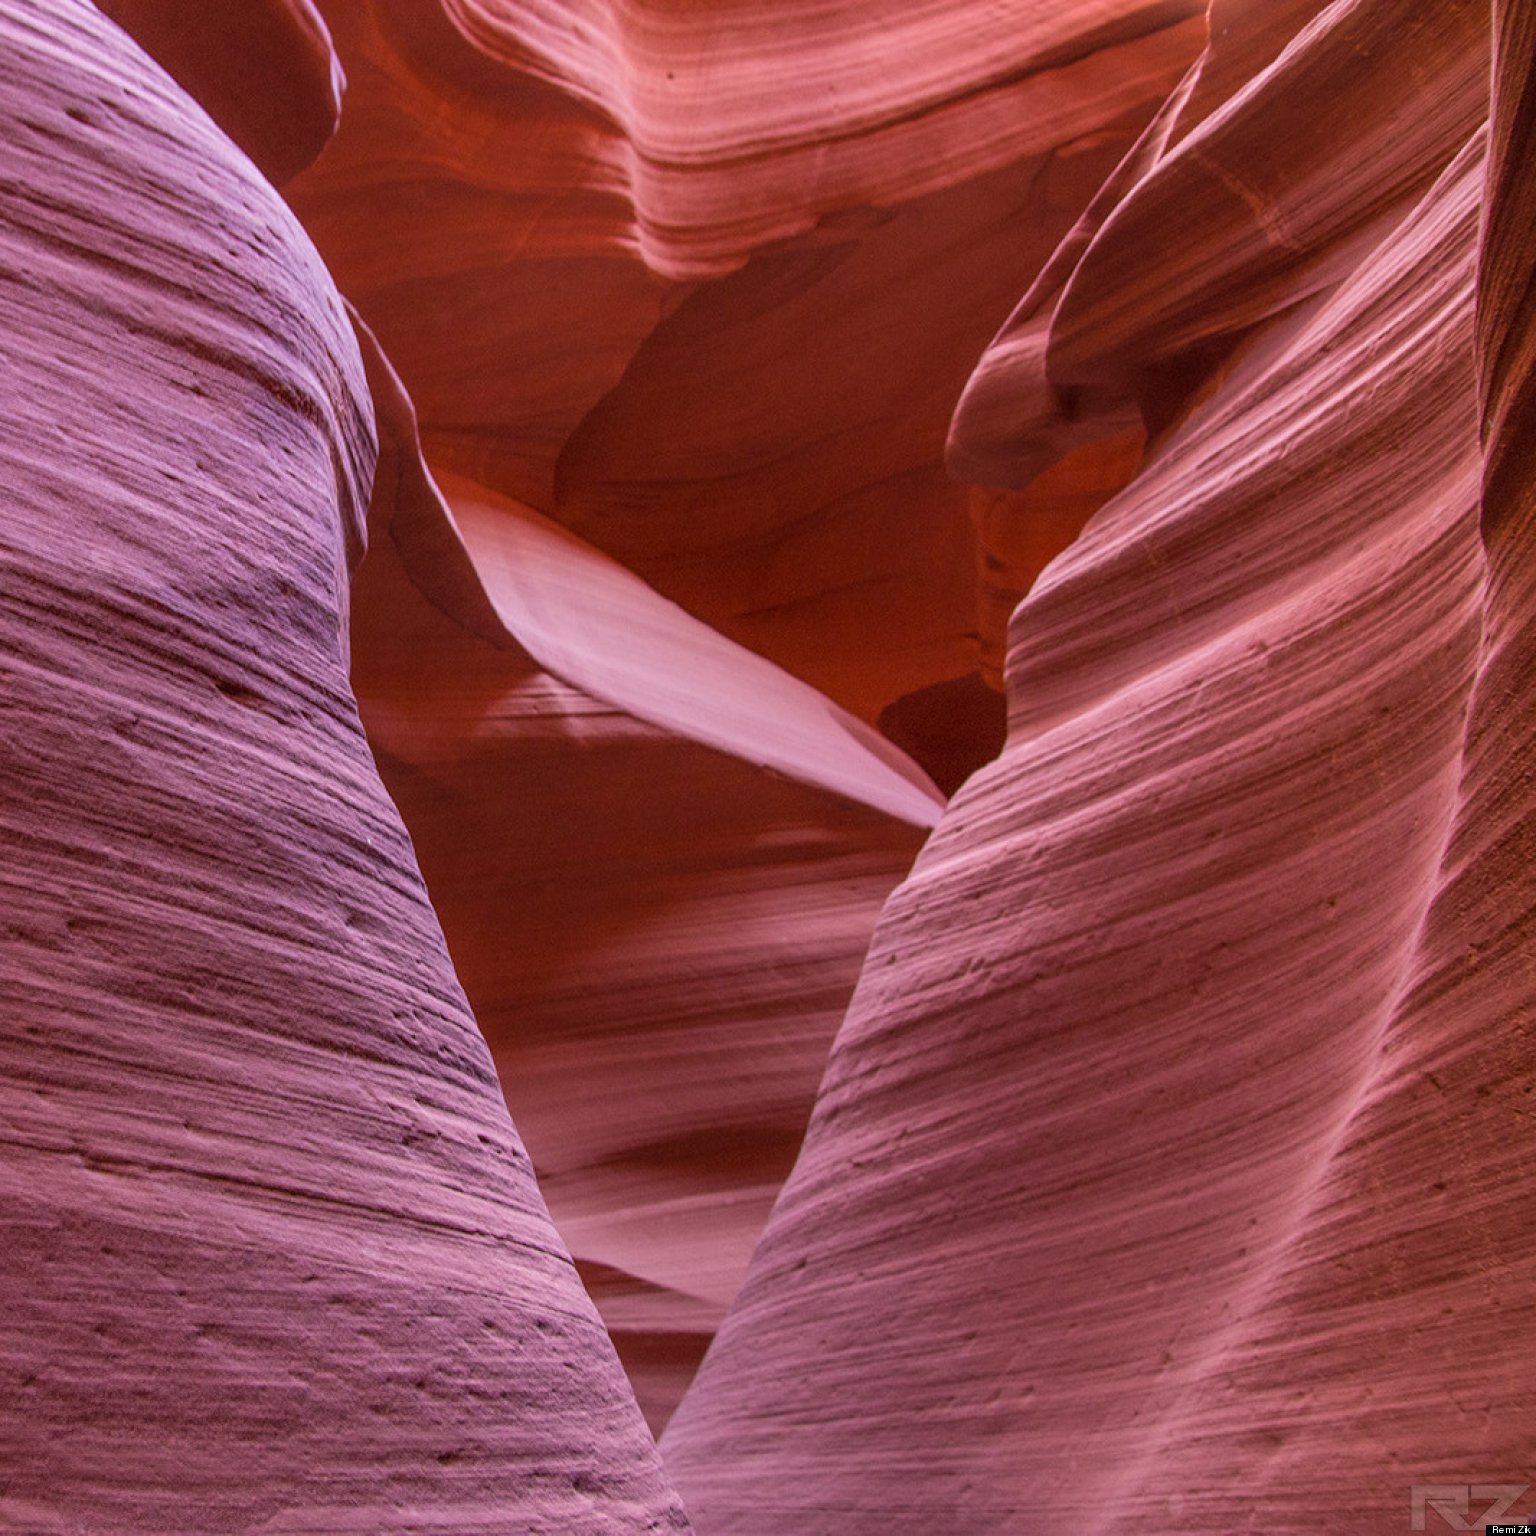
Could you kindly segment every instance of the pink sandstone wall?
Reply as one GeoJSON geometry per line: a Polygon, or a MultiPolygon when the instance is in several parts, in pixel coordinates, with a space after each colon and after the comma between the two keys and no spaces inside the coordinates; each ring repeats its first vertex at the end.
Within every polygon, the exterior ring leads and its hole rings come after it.
{"type": "MultiPolygon", "coordinates": [[[[702,1531],[934,1530],[1393,1531],[1410,1528],[1414,1485],[1439,1485],[1477,1516],[1468,1483],[1520,1491],[1532,1480],[1530,1112],[1529,793],[1518,761],[1526,616],[1514,543],[1529,457],[1510,457],[1507,511],[1483,498],[1474,335],[1487,83],[1485,16],[1476,8],[1334,5],[1222,104],[1194,90],[1124,173],[1057,281],[1003,330],[958,414],[951,442],[961,468],[1019,488],[1018,517],[1062,456],[1117,442],[1131,406],[1152,435],[1142,466],[1031,589],[1008,627],[1009,746],[962,790],[882,918],[798,1162],[713,1351],[663,1443],[702,1531]],[[1031,406],[1002,429],[1006,395],[1031,406]]],[[[1513,326],[1528,267],[1509,273],[1502,325],[1513,326]]],[[[1484,313],[1485,355],[1522,347],[1484,313]]],[[[1484,263],[1501,276],[1525,257],[1494,241],[1484,263]]]]}
{"type": "Polygon", "coordinates": [[[267,183],[140,52],[86,4],[27,3],[0,15],[2,195],[0,329],[5,385],[3,584],[4,984],[0,1370],[0,1529],[21,1532],[644,1532],[686,1528],[619,1365],[547,1213],[452,968],[401,822],[377,778],[346,680],[344,630],[346,564],[358,555],[376,443],[363,370],[341,302],[313,248],[267,183]]]}
{"type": "Polygon", "coordinates": [[[701,1536],[1480,1529],[1484,1508],[1534,1509],[1531,867],[1532,111],[1536,13],[1524,0],[774,0],[102,0],[17,0],[0,18],[0,233],[3,930],[0,1530],[700,1532],[701,1536]]]}

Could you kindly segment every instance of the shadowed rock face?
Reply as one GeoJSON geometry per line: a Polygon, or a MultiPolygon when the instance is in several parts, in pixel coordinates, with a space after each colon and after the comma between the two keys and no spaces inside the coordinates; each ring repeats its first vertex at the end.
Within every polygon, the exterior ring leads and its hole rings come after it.
{"type": "Polygon", "coordinates": [[[385,448],[371,515],[370,551],[353,584],[354,683],[380,770],[408,824],[451,949],[558,1225],[604,1315],[651,1422],[663,1425],[735,1291],[777,1189],[794,1159],[831,1038],[843,1014],[880,907],[942,809],[943,799],[891,746],[803,685],[707,629],[557,526],[470,483],[445,477],[446,501],[420,462],[408,405],[376,349],[371,368],[385,448]]]}
{"type": "Polygon", "coordinates": [[[881,902],[905,871],[940,802],[910,763],[883,792],[866,767],[900,760],[858,721],[879,722],[951,789],[1001,747],[1000,676],[976,672],[977,556],[965,489],[943,475],[942,440],[954,399],[988,334],[1197,47],[1202,27],[1187,5],[899,12],[910,75],[891,76],[864,15],[805,12],[814,37],[772,17],[777,71],[813,54],[844,96],[746,97],[734,86],[767,14],[707,18],[642,7],[582,17],[595,51],[576,47],[552,10],[360,6],[327,11],[350,84],[342,129],[319,162],[287,191],[413,398],[406,456],[430,459],[447,502],[413,470],[418,508],[358,578],[355,683],[383,775],[411,826],[451,947],[560,1224],[584,1266],[654,1425],[663,1423],[728,1301],[793,1153],[881,902]],[[605,579],[553,629],[539,618],[611,564],[601,548],[686,611],[644,592],[643,617],[605,579]]]}
{"type": "Polygon", "coordinates": [[[947,481],[941,463],[946,422],[975,358],[1055,243],[1199,48],[1204,27],[1193,3],[769,5],[729,5],[336,4],[325,11],[350,84],[342,126],[324,157],[287,192],[345,291],[381,340],[415,401],[428,459],[566,524],[704,621],[808,681],[871,724],[898,697],[975,671],[975,549],[962,488],[947,481]]]}
{"type": "Polygon", "coordinates": [[[203,0],[100,0],[99,9],[119,24],[198,101],[272,182],[278,186],[311,163],[329,141],[338,124],[345,81],[324,22],[311,0],[238,0],[212,7],[203,0]]]}
{"type": "Polygon", "coordinates": [[[25,0],[0,17],[0,344],[11,394],[0,432],[9,514],[0,530],[5,1037],[0,1527],[32,1531],[666,1531],[715,1536],[1368,1530],[1479,1519],[1533,1481],[1531,1056],[1532,284],[1531,6],[1506,0],[986,0],[410,0],[113,0],[106,5],[233,139],[82,0],[25,0]]]}

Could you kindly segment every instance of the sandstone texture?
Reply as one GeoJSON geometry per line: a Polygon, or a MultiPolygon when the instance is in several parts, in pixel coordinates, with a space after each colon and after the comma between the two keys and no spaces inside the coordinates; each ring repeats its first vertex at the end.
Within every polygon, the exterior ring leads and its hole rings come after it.
{"type": "MultiPolygon", "coordinates": [[[[1486,180],[1487,15],[1477,6],[1301,8],[1292,40],[1222,38],[1230,52],[1273,56],[1225,97],[1187,80],[983,360],[951,429],[952,463],[988,484],[1002,524],[1060,506],[1062,482],[1110,490],[1073,544],[1033,582],[1007,628],[1008,747],[961,791],[881,921],[800,1157],[714,1350],[663,1443],[701,1531],[1258,1530],[1409,1529],[1415,1484],[1472,1514],[1531,1482],[1530,1263],[1530,790],[1516,759],[1529,680],[1521,529],[1531,460],[1518,444],[1529,255],[1518,239],[1520,108],[1505,105],[1493,182],[1486,180]],[[1478,284],[1480,217],[1492,211],[1478,284]]],[[[1499,90],[1524,90],[1530,23],[1505,18],[1499,90]]]]}
{"type": "Polygon", "coordinates": [[[1536,1510],[1533,1176],[1536,635],[1536,4],[1491,0],[17,0],[0,10],[0,819],[0,1126],[0,1531],[661,1533],[719,1536],[1013,1536],[1471,1529],[1536,1510]]]}
{"type": "Polygon", "coordinates": [[[772,1201],[795,1156],[829,1046],[849,998],[878,912],[943,808],[943,798],[891,745],[803,684],[711,631],[554,523],[468,482],[444,476],[445,496],[422,464],[404,397],[375,349],[375,396],[396,403],[380,413],[385,458],[375,484],[369,552],[353,585],[354,684],[382,775],[406,818],[451,950],[557,1223],[601,1309],[652,1423],[664,1424],[738,1286],[772,1201]]]}
{"type": "Polygon", "coordinates": [[[1199,48],[1204,28],[1196,4],[1015,0],[999,5],[727,2],[719,5],[496,3],[393,5],[366,0],[325,10],[349,84],[343,124],[325,156],[287,191],[341,286],[382,342],[414,399],[428,459],[562,522],[712,626],[806,680],[870,723],[903,695],[974,672],[974,547],[965,492],[942,472],[943,440],[954,401],[989,334],[1199,48]]]}
{"type": "Polygon", "coordinates": [[[88,5],[22,4],[0,16],[3,195],[0,337],[5,385],[3,584],[4,979],[0,1473],[0,1528],[14,1532],[661,1531],[685,1526],[620,1367],[544,1206],[451,964],[399,818],[376,776],[345,675],[345,581],[360,547],[376,442],[363,369],[343,306],[312,247],[273,191],[164,75],[88,5]]]}

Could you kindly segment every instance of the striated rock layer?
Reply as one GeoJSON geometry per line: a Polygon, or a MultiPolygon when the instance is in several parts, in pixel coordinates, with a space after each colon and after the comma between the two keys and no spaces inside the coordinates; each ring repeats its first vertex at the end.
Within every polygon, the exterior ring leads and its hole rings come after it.
{"type": "MultiPolygon", "coordinates": [[[[975,673],[975,550],[963,489],[945,480],[941,454],[950,411],[976,355],[1058,239],[1199,48],[1204,24],[1191,0],[1010,0],[1004,4],[675,4],[468,0],[400,6],[369,2],[325,7],[350,86],[341,129],[323,157],[286,190],[340,283],[389,353],[417,407],[428,460],[564,523],[702,620],[809,682],[870,723],[904,696],[975,673]]],[[[981,725],[968,768],[992,751],[1000,704],[981,725]]]]}
{"type": "Polygon", "coordinates": [[[1384,0],[1296,6],[1290,43],[1220,4],[1210,80],[1191,76],[981,369],[951,433],[954,462],[1029,502],[1036,479],[1139,428],[1150,435],[1143,460],[1097,476],[1107,500],[1032,587],[1008,627],[1009,740],[1001,759],[965,785],[882,918],[798,1161],[716,1342],[663,1443],[702,1532],[1047,1531],[1405,1530],[1432,1494],[1470,1519],[1528,1486],[1534,1399],[1522,1346],[1532,1319],[1530,880],[1528,589],[1521,540],[1529,499],[1524,138],[1531,28],[1522,6],[1502,15],[1496,147],[1478,319],[1487,57],[1484,8],[1445,0],[1404,15],[1384,0]],[[1480,446],[1475,318],[1481,327],[1487,458],[1480,446]],[[1269,61],[1246,81],[1222,63],[1245,54],[1269,61]]]}
{"type": "Polygon", "coordinates": [[[345,676],[345,579],[360,547],[375,442],[361,367],[345,314],[315,253],[270,188],[181,93],[88,4],[26,0],[0,15],[0,354],[7,390],[0,546],[4,882],[0,1295],[0,1527],[26,1532],[653,1531],[686,1527],[606,1336],[547,1215],[452,969],[399,819],[376,778],[345,676]]]}
{"type": "Polygon", "coordinates": [[[450,496],[451,515],[413,469],[419,509],[357,584],[354,677],[384,778],[411,828],[456,961],[563,1232],[581,1260],[654,1424],[663,1423],[731,1296],[793,1152],[878,911],[939,809],[930,787],[877,793],[867,767],[898,758],[845,718],[829,699],[891,734],[950,790],[1001,746],[1002,698],[975,675],[976,551],[963,489],[943,475],[944,428],[976,351],[1195,50],[1204,28],[1193,4],[1076,6],[731,8],[723,17],[659,6],[331,5],[326,12],[350,86],[337,139],[286,191],[410,393],[421,447],[450,496]],[[615,556],[686,614],[613,577],[615,556]],[[826,692],[819,698],[749,652],[826,692]]]}
{"type": "Polygon", "coordinates": [[[718,0],[102,0],[232,137],[233,144],[84,0],[17,0],[0,15],[0,356],[6,382],[0,623],[3,942],[0,1527],[29,1531],[652,1531],[687,1528],[675,1481],[704,1535],[1461,1529],[1532,1505],[1531,1268],[1532,589],[1534,7],[1526,0],[718,0]]]}
{"type": "Polygon", "coordinates": [[[380,771],[407,820],[450,947],[563,1237],[573,1250],[654,1425],[664,1423],[725,1310],[799,1143],[831,1038],[840,1021],[882,902],[906,870],[944,802],[899,753],[804,685],[714,634],[557,526],[470,483],[445,477],[452,512],[419,458],[408,405],[376,349],[371,370],[384,447],[371,516],[370,550],[353,586],[354,681],[380,771]]]}

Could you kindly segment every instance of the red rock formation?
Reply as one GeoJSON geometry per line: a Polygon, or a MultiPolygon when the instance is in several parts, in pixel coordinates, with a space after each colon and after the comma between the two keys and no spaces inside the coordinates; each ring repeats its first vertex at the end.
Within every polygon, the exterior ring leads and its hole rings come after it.
{"type": "Polygon", "coordinates": [[[280,185],[311,163],[336,131],[345,81],[327,29],[312,0],[227,0],[214,7],[201,0],[99,0],[99,9],[118,23],[208,111],[271,181],[280,185]]]}
{"type": "MultiPolygon", "coordinates": [[[[839,4],[708,7],[459,0],[444,6],[335,5],[328,13],[350,81],[347,113],[335,143],[290,194],[338,279],[393,358],[416,404],[429,460],[563,521],[699,617],[818,687],[871,723],[898,698],[975,670],[974,546],[963,493],[941,471],[942,441],[954,399],[987,336],[1198,46],[1204,30],[1194,3],[839,4]]],[[[985,759],[988,722],[967,767],[985,759]]]]}
{"type": "MultiPolygon", "coordinates": [[[[1520,770],[1530,601],[1520,549],[1529,461],[1519,448],[1527,281],[1521,110],[1508,106],[1495,177],[1483,328],[1490,457],[1482,507],[1473,329],[1486,73],[1481,8],[1447,3],[1415,10],[1340,0],[1262,70],[1180,136],[1177,99],[1034,314],[1018,485],[1137,412],[1156,432],[1142,468],[1039,579],[1009,628],[1010,739],[1002,758],[963,788],[881,922],[798,1161],[728,1319],[663,1444],[702,1532],[869,1530],[1401,1531],[1412,1519],[1414,1486],[1528,1485],[1533,1397],[1521,1344],[1532,1313],[1529,1177],[1529,794],[1520,770]]],[[[1002,458],[998,410],[957,421],[956,457],[974,465],[1002,458]]],[[[1501,80],[1524,93],[1531,34],[1506,16],[1501,80]]],[[[987,391],[1008,377],[1007,353],[982,365],[987,391]]]]}
{"type": "Polygon", "coordinates": [[[801,1136],[831,1038],[842,1015],[880,907],[944,802],[886,743],[795,680],[711,632],[554,524],[466,482],[449,479],[453,515],[420,464],[408,405],[378,353],[371,371],[385,442],[368,555],[354,584],[354,681],[381,773],[407,820],[455,960],[564,1239],[576,1253],[653,1424],[664,1423],[732,1296],[801,1136]]]}
{"type": "Polygon", "coordinates": [[[0,541],[4,899],[0,1368],[0,1527],[25,1532],[654,1531],[686,1526],[607,1339],[548,1218],[453,972],[400,822],[375,775],[344,673],[343,586],[359,542],[375,445],[361,366],[342,307],[313,249],[267,185],[182,94],[89,5],[28,0],[1,13],[0,365],[7,383],[0,541]]]}
{"type": "Polygon", "coordinates": [[[12,390],[4,453],[6,933],[4,1364],[16,1404],[0,1415],[0,1526],[26,1530],[656,1530],[683,1526],[674,1477],[704,1534],[1405,1530],[1531,1484],[1529,1383],[1532,837],[1533,64],[1536,12],[1527,0],[1100,0],[720,0],[230,0],[106,0],[287,194],[358,310],[362,361],[321,261],[240,154],[80,0],[25,0],[0,17],[0,345],[12,390]],[[715,1341],[665,1436],[665,1476],[579,1274],[657,1427],[715,1341]]]}
{"type": "MultiPolygon", "coordinates": [[[[944,479],[941,442],[953,400],[985,336],[1193,49],[1201,25],[1180,5],[902,12],[904,71],[893,73],[858,9],[774,18],[780,69],[840,77],[839,97],[743,95],[760,18],[742,9],[728,26],[658,7],[596,8],[571,37],[548,6],[334,7],[331,20],[352,85],[339,138],[289,195],[411,387],[428,456],[458,486],[470,584],[504,588],[530,553],[545,567],[544,598],[598,562],[536,516],[549,511],[730,635],[888,729],[952,788],[1001,745],[1001,697],[975,684],[975,552],[962,489],[944,479]]],[[[591,1272],[653,1422],[662,1422],[730,1295],[800,1134],[816,1078],[882,898],[909,863],[915,837],[859,803],[921,821],[933,803],[871,800],[863,769],[829,777],[848,735],[811,696],[764,732],[746,720],[788,681],[717,641],[686,719],[659,718],[643,699],[676,692],[701,653],[692,641],[646,654],[624,633],[568,649],[584,619],[569,614],[553,650],[539,649],[526,606],[482,628],[483,593],[432,595],[441,563],[399,539],[408,570],[365,572],[358,593],[357,686],[385,777],[410,823],[452,947],[564,1231],[591,1272]],[[793,761],[768,764],[819,786],[810,796],[741,766],[820,719],[793,761]],[[439,623],[420,594],[479,637],[439,623]]]]}
{"type": "Polygon", "coordinates": [[[621,156],[642,252],[653,269],[679,276],[704,277],[732,269],[754,250],[810,229],[829,209],[905,201],[1056,148],[1112,121],[1185,51],[1199,5],[1185,0],[1099,0],[968,7],[931,0],[905,5],[793,0],[770,7],[757,0],[728,0],[705,11],[670,0],[444,0],[443,9],[482,54],[556,83],[596,107],[625,138],[621,156]]]}

